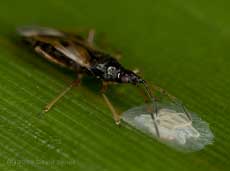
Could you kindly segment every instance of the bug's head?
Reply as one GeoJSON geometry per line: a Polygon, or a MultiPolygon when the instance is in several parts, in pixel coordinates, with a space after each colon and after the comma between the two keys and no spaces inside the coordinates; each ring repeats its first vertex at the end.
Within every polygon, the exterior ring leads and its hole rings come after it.
{"type": "Polygon", "coordinates": [[[132,71],[129,70],[124,68],[121,64],[118,63],[118,61],[112,58],[108,58],[107,61],[101,64],[105,70],[103,76],[104,79],[107,80],[123,83],[130,83],[136,85],[140,83],[144,83],[144,80],[139,76],[132,71]]]}
{"type": "Polygon", "coordinates": [[[102,60],[93,67],[91,69],[92,72],[97,78],[102,79],[106,81],[112,81],[122,83],[130,83],[136,85],[140,84],[141,83],[145,83],[145,81],[139,76],[133,72],[127,69],[125,69],[121,64],[120,65],[116,59],[109,57],[107,57],[103,60],[102,60]]]}
{"type": "Polygon", "coordinates": [[[116,59],[110,57],[106,57],[105,60],[103,60],[96,64],[91,70],[97,78],[98,78],[102,79],[106,81],[110,81],[122,83],[129,83],[137,85],[138,83],[142,83],[144,81],[140,77],[133,72],[124,68],[116,59]]]}
{"type": "Polygon", "coordinates": [[[145,80],[132,71],[126,69],[118,63],[115,59],[111,58],[106,58],[106,60],[99,63],[92,69],[92,72],[99,78],[108,81],[112,81],[122,83],[128,83],[133,84],[139,86],[139,85],[143,85],[146,93],[151,100],[153,97],[151,91],[148,86],[145,80]]]}
{"type": "Polygon", "coordinates": [[[133,72],[129,70],[124,70],[120,72],[119,78],[122,83],[130,83],[135,85],[146,82],[139,76],[133,72]]]}
{"type": "Polygon", "coordinates": [[[138,86],[141,85],[143,86],[146,93],[150,100],[154,99],[153,98],[153,96],[151,90],[150,90],[148,85],[144,79],[143,79],[139,76],[133,72],[128,70],[123,70],[125,71],[121,72],[121,74],[120,78],[121,82],[126,83],[130,83],[138,86]]]}

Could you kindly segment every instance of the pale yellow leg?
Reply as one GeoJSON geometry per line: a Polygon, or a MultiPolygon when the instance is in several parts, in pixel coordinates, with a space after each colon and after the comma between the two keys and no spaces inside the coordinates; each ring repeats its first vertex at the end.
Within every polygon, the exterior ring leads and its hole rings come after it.
{"type": "Polygon", "coordinates": [[[101,90],[102,96],[109,108],[113,115],[114,120],[117,125],[121,124],[120,123],[120,116],[116,111],[112,104],[108,98],[105,94],[106,89],[107,91],[108,84],[104,82],[103,83],[101,90]]]}
{"type": "Polygon", "coordinates": [[[43,113],[45,113],[49,111],[56,103],[56,102],[62,98],[69,90],[75,86],[79,85],[80,81],[80,79],[78,79],[74,81],[65,89],[56,97],[49,103],[47,104],[43,110],[43,113]]]}
{"type": "Polygon", "coordinates": [[[190,114],[186,109],[183,103],[181,102],[179,102],[179,101],[176,97],[172,95],[164,89],[158,86],[154,85],[152,85],[152,88],[164,95],[166,96],[175,103],[180,104],[184,112],[187,116],[190,121],[192,121],[191,115],[190,114]]]}
{"type": "Polygon", "coordinates": [[[115,123],[118,125],[120,124],[120,115],[118,114],[113,106],[107,97],[103,92],[102,95],[111,112],[112,112],[115,123]]]}
{"type": "Polygon", "coordinates": [[[89,44],[93,46],[94,42],[95,34],[95,30],[93,29],[91,29],[88,34],[87,41],[89,44]]]}
{"type": "Polygon", "coordinates": [[[114,55],[115,59],[119,60],[117,61],[121,60],[122,56],[122,54],[121,53],[117,53],[114,55]]]}

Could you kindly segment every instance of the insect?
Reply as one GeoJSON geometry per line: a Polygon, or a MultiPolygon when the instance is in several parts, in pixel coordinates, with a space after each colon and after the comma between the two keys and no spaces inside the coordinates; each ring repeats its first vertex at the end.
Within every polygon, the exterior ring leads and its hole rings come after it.
{"type": "MultiPolygon", "coordinates": [[[[49,111],[54,104],[67,92],[74,86],[77,86],[80,82],[82,76],[87,75],[93,76],[102,81],[102,86],[101,90],[103,98],[111,111],[116,124],[120,124],[120,115],[116,111],[112,104],[108,98],[105,93],[109,84],[116,83],[129,83],[137,86],[141,85],[144,89],[147,97],[153,101],[152,114],[152,118],[154,122],[157,115],[157,105],[156,101],[149,88],[145,80],[139,76],[134,72],[130,70],[125,68],[119,63],[117,58],[101,51],[96,49],[93,44],[94,36],[94,31],[90,31],[87,39],[84,38],[78,35],[74,35],[69,33],[60,31],[55,29],[43,27],[38,27],[26,26],[18,29],[18,33],[22,36],[23,40],[31,45],[36,52],[51,62],[71,70],[76,73],[77,77],[68,87],[49,103],[45,107],[43,111],[45,112],[49,111]]],[[[154,125],[157,131],[157,124],[154,125]]]]}

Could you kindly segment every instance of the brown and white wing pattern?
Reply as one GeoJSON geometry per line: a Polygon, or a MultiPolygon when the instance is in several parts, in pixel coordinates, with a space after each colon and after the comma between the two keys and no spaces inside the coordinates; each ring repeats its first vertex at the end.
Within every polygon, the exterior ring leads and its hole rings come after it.
{"type": "Polygon", "coordinates": [[[62,32],[52,28],[36,26],[23,26],[18,28],[17,27],[17,31],[21,36],[25,37],[40,36],[54,36],[61,37],[65,36],[65,33],[62,32]]]}
{"type": "Polygon", "coordinates": [[[63,32],[51,28],[39,27],[23,27],[18,29],[19,34],[25,38],[25,40],[32,44],[35,49],[36,53],[37,52],[50,61],[64,67],[71,69],[80,68],[78,67],[89,68],[90,66],[90,57],[89,53],[86,48],[72,40],[63,32]]]}

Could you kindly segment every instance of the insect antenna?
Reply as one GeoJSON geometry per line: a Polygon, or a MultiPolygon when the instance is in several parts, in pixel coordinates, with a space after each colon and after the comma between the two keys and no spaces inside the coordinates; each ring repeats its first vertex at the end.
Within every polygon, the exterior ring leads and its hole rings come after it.
{"type": "Polygon", "coordinates": [[[168,92],[160,87],[156,86],[157,85],[152,85],[155,90],[160,92],[161,94],[166,96],[167,97],[175,104],[181,107],[181,108],[186,115],[189,120],[192,121],[192,120],[191,116],[189,112],[186,108],[186,107],[183,103],[183,102],[178,99],[174,96],[172,95],[168,92]]]}
{"type": "Polygon", "coordinates": [[[151,116],[153,121],[157,136],[160,137],[159,129],[158,128],[156,118],[158,114],[158,110],[157,101],[155,97],[153,96],[151,91],[147,83],[146,85],[146,82],[143,82],[143,84],[145,92],[149,98],[153,105],[153,107],[151,104],[150,108],[151,106],[150,110],[149,108],[151,116]]]}

